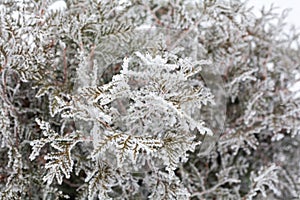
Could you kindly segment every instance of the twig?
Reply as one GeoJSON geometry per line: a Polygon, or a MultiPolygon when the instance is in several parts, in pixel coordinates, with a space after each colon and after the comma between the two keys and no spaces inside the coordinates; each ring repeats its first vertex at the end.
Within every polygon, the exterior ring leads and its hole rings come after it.
{"type": "Polygon", "coordinates": [[[236,183],[240,182],[239,180],[235,179],[229,179],[225,180],[217,184],[213,187],[207,190],[200,192],[196,192],[191,195],[191,197],[197,197],[205,195],[203,194],[211,193],[216,190],[216,189],[222,185],[224,185],[226,183],[236,183]]]}
{"type": "Polygon", "coordinates": [[[171,50],[176,47],[179,43],[181,41],[191,32],[194,27],[197,27],[202,20],[202,17],[200,17],[194,24],[187,29],[182,32],[179,37],[173,44],[173,45],[170,46],[166,49],[171,50]]]}
{"type": "Polygon", "coordinates": [[[63,50],[63,61],[64,75],[64,79],[63,77],[64,83],[63,81],[64,85],[67,81],[67,63],[66,50],[66,46],[63,50]]]}

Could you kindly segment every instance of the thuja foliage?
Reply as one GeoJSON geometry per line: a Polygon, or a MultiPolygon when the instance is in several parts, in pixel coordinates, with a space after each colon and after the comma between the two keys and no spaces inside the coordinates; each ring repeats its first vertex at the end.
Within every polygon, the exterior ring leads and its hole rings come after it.
{"type": "Polygon", "coordinates": [[[0,103],[1,146],[0,177],[0,199],[213,199],[298,199],[300,186],[299,130],[300,124],[299,98],[291,88],[299,79],[300,58],[298,33],[294,28],[288,29],[284,21],[287,13],[279,14],[274,7],[261,10],[261,16],[255,16],[246,3],[237,0],[169,1],[160,0],[144,1],[113,1],[87,0],[53,1],[23,0],[15,1],[5,0],[0,2],[0,103]]]}

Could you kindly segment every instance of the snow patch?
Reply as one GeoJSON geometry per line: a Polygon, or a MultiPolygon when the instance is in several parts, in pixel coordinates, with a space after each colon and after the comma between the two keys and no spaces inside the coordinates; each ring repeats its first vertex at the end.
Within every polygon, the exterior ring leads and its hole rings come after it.
{"type": "Polygon", "coordinates": [[[47,10],[49,12],[54,12],[63,11],[67,9],[67,5],[65,1],[61,0],[57,0],[59,1],[56,1],[49,6],[47,10]]]}
{"type": "Polygon", "coordinates": [[[300,98],[300,80],[298,80],[298,81],[293,84],[293,85],[288,88],[288,90],[294,93],[293,98],[293,99],[297,99],[300,98]]]}

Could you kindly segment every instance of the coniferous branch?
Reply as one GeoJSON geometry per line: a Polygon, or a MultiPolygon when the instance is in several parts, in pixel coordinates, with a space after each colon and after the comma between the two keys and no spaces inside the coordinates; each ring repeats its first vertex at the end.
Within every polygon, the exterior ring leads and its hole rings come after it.
{"type": "Polygon", "coordinates": [[[255,16],[247,4],[240,1],[207,0],[203,1],[152,1],[148,2],[128,1],[39,1],[0,1],[0,133],[0,199],[43,199],[74,198],[85,199],[248,199],[298,199],[300,194],[299,169],[297,164],[299,149],[299,92],[296,88],[299,78],[299,34],[296,29],[287,30],[285,23],[287,12],[278,15],[273,7],[263,9],[259,17],[255,16]],[[221,131],[224,125],[224,133],[218,138],[221,131]],[[222,108],[227,107],[227,114],[222,108]]]}

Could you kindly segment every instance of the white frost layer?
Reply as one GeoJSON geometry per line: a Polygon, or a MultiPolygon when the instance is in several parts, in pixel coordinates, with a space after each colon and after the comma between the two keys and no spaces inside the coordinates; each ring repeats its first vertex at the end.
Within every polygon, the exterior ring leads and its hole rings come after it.
{"type": "Polygon", "coordinates": [[[296,82],[288,88],[291,92],[294,92],[293,100],[294,99],[300,98],[300,80],[299,80],[296,82]]]}
{"type": "Polygon", "coordinates": [[[67,5],[65,1],[61,0],[57,0],[59,1],[56,1],[49,6],[47,10],[48,12],[52,12],[63,11],[67,9],[67,5]]]}

